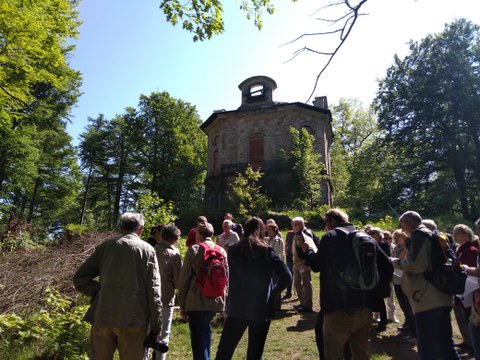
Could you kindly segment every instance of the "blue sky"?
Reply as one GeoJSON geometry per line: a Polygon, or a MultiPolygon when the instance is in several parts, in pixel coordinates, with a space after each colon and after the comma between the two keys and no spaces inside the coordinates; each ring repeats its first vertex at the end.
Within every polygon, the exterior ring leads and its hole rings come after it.
{"type": "MultiPolygon", "coordinates": [[[[228,0],[225,16],[226,29],[224,34],[207,41],[194,43],[191,35],[178,26],[168,25],[159,7],[160,0],[82,0],[78,9],[83,23],[76,49],[70,60],[71,66],[83,74],[82,96],[72,114],[72,123],[67,127],[76,144],[87,123],[88,117],[95,117],[102,113],[108,118],[121,113],[126,106],[136,107],[140,94],[147,95],[154,91],[168,91],[171,96],[195,104],[202,119],[206,120],[214,109],[234,110],[240,106],[241,96],[238,86],[246,78],[257,75],[273,77],[278,86],[273,100],[287,102],[306,101],[313,88],[314,80],[324,61],[321,56],[305,53],[288,62],[295,50],[304,46],[314,47],[319,50],[331,48],[334,39],[311,37],[289,45],[284,45],[303,33],[327,29],[316,19],[327,14],[315,12],[328,0],[299,0],[295,3],[285,0],[277,0],[275,15],[264,15],[264,28],[259,32],[240,10],[237,1],[228,0]]],[[[364,10],[369,15],[360,17],[352,34],[322,78],[314,96],[327,95],[330,107],[342,97],[360,99],[366,106],[374,99],[378,79],[384,77],[387,67],[391,65],[395,53],[404,56],[408,53],[408,40],[419,41],[428,34],[443,31],[444,24],[462,16],[480,25],[480,2],[473,0],[368,0],[364,10]]]]}

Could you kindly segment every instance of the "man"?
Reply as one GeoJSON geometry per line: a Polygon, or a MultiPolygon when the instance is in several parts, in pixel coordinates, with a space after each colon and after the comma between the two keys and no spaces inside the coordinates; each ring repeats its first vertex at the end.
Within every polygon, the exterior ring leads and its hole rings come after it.
{"type": "Polygon", "coordinates": [[[400,228],[409,236],[410,242],[407,257],[403,259],[392,258],[392,262],[395,267],[403,271],[402,282],[402,288],[409,299],[415,318],[417,326],[417,341],[419,357],[423,360],[431,360],[440,358],[449,359],[460,359],[458,354],[454,348],[450,315],[452,308],[452,296],[442,292],[426,280],[424,273],[432,269],[431,248],[432,232],[423,225],[421,216],[413,211],[407,211],[399,217],[400,228]]]}
{"type": "MultiPolygon", "coordinates": [[[[196,231],[196,244],[189,247],[185,256],[184,263],[180,274],[178,286],[178,294],[181,317],[189,322],[192,353],[194,360],[210,360],[210,352],[212,332],[211,322],[216,312],[221,312],[225,310],[225,305],[226,289],[223,296],[211,297],[205,297],[196,285],[196,275],[204,264],[204,248],[198,244],[201,242],[212,249],[216,246],[212,239],[214,232],[213,226],[209,223],[198,224],[196,231]]],[[[226,259],[227,255],[223,248],[219,247],[222,254],[226,259]]]]}
{"type": "Polygon", "coordinates": [[[98,246],[93,253],[79,268],[73,278],[75,288],[82,293],[92,297],[92,304],[85,316],[85,320],[92,323],[90,339],[90,347],[91,359],[112,359],[116,348],[118,348],[120,359],[137,360],[143,359],[144,351],[143,343],[149,327],[154,333],[158,333],[161,328],[161,290],[158,264],[154,248],[140,238],[144,225],[144,219],[141,214],[128,212],[122,215],[120,222],[120,228],[122,235],[107,240],[98,246]],[[93,280],[99,275],[99,281],[93,280]]]}
{"type": "Polygon", "coordinates": [[[292,241],[293,275],[293,281],[300,305],[294,306],[296,310],[302,313],[313,313],[312,291],[311,270],[306,263],[305,255],[302,250],[302,245],[305,243],[316,252],[317,248],[313,240],[313,234],[305,226],[304,219],[301,217],[296,217],[292,219],[292,229],[294,233],[292,241]]]}
{"type": "MultiPolygon", "coordinates": [[[[347,234],[355,229],[348,221],[348,215],[338,209],[330,209],[324,215],[326,233],[320,240],[317,252],[306,244],[301,247],[306,253],[307,264],[316,272],[320,271],[320,303],[321,311],[318,316],[315,330],[317,345],[321,359],[335,360],[344,358],[345,345],[348,340],[353,359],[364,360],[369,359],[367,350],[369,335],[372,324],[372,312],[370,308],[371,295],[369,291],[356,290],[349,287],[340,285],[340,272],[344,271],[347,265],[347,253],[352,251],[352,243],[347,240],[347,234]]],[[[376,247],[377,267],[380,277],[380,283],[387,287],[393,273],[393,269],[386,256],[377,245],[376,247]]]]}

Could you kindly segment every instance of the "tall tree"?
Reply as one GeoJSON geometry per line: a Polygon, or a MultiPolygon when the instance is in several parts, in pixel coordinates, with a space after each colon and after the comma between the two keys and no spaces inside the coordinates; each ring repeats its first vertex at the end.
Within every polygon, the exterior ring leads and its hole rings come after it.
{"type": "Polygon", "coordinates": [[[287,162],[288,166],[291,170],[291,175],[293,179],[293,183],[291,197],[291,204],[299,210],[312,209],[321,203],[321,184],[322,180],[326,180],[325,171],[325,166],[315,148],[314,142],[314,138],[304,127],[300,130],[290,127],[291,147],[288,151],[284,149],[281,150],[281,157],[287,162]]]}
{"type": "Polygon", "coordinates": [[[418,43],[410,42],[410,54],[403,59],[396,56],[394,63],[387,71],[386,77],[380,81],[380,85],[376,100],[380,128],[386,131],[393,152],[407,154],[412,166],[404,175],[411,179],[416,178],[415,188],[406,185],[413,182],[407,181],[404,191],[412,193],[424,206],[432,199],[425,196],[431,187],[453,189],[456,196],[456,202],[443,209],[444,212],[459,210],[465,219],[472,219],[478,214],[480,167],[480,111],[480,27],[464,19],[460,19],[446,25],[442,33],[428,36],[418,43]]]}

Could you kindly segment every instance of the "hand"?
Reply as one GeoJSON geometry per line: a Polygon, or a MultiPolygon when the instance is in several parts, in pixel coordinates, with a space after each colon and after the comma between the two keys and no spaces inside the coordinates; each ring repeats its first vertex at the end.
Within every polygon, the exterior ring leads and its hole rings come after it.
{"type": "Polygon", "coordinates": [[[392,263],[395,261],[399,260],[399,258],[394,257],[390,257],[388,258],[391,264],[392,263]]]}
{"type": "Polygon", "coordinates": [[[303,252],[306,253],[307,253],[310,248],[310,246],[305,242],[304,242],[301,247],[303,252]]]}

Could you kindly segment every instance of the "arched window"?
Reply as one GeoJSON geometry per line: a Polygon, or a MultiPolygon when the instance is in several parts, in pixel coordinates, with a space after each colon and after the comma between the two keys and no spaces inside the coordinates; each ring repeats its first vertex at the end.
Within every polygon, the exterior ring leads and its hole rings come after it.
{"type": "Polygon", "coordinates": [[[253,169],[257,169],[263,166],[264,158],[264,137],[260,135],[255,135],[250,138],[249,143],[249,163],[253,169]]]}
{"type": "Polygon", "coordinates": [[[315,133],[313,129],[310,125],[304,125],[303,128],[305,128],[305,129],[310,135],[315,136],[315,133]]]}

